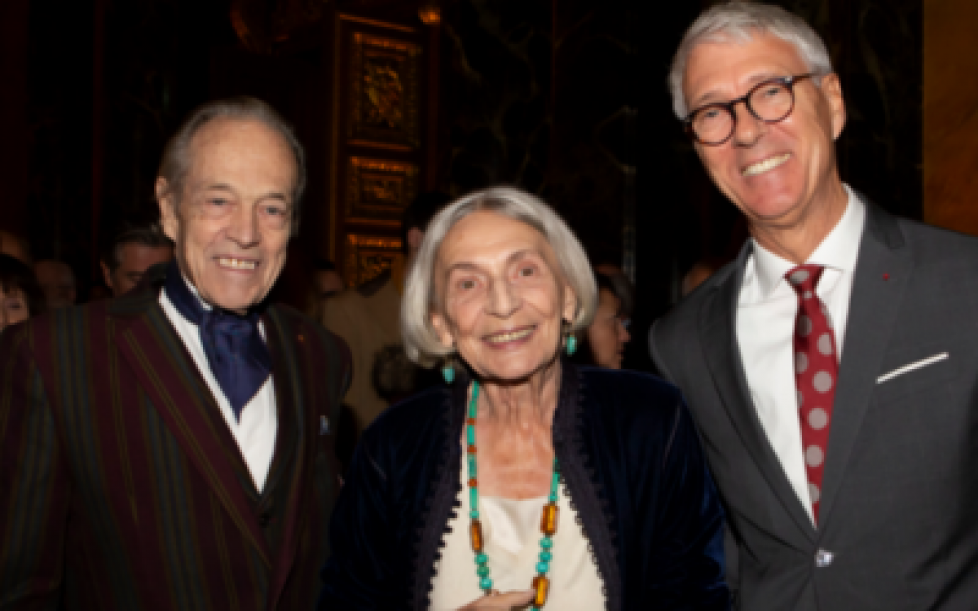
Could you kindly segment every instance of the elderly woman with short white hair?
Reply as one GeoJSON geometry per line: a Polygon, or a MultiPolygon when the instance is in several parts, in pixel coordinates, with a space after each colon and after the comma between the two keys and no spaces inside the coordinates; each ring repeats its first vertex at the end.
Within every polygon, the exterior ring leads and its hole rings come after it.
{"type": "Polygon", "coordinates": [[[493,188],[458,199],[433,219],[407,281],[402,306],[402,332],[408,356],[426,366],[441,366],[446,383],[388,409],[363,435],[331,522],[331,557],[324,570],[320,609],[520,609],[587,610],[728,609],[730,595],[724,582],[721,507],[691,420],[678,389],[650,375],[575,366],[561,355],[576,350],[576,333],[588,326],[596,307],[596,289],[590,266],[577,239],[553,211],[535,197],[512,188],[493,188]]]}

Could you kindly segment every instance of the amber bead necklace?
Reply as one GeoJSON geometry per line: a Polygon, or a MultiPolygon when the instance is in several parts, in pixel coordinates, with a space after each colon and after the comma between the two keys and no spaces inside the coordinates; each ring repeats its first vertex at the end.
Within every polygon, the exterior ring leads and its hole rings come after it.
{"type": "MultiPolygon", "coordinates": [[[[472,393],[466,422],[468,479],[471,510],[470,536],[479,578],[479,586],[488,596],[493,594],[493,583],[488,565],[488,558],[484,551],[484,541],[478,508],[478,497],[475,429],[479,388],[478,382],[473,381],[472,393]]],[[[556,533],[558,509],[557,505],[560,474],[558,461],[555,456],[553,463],[553,472],[548,503],[544,506],[541,519],[541,531],[543,535],[540,541],[541,550],[536,568],[538,575],[533,579],[532,586],[535,594],[530,611],[540,611],[547,599],[549,587],[549,580],[547,576],[552,558],[553,537],[556,533]]]]}

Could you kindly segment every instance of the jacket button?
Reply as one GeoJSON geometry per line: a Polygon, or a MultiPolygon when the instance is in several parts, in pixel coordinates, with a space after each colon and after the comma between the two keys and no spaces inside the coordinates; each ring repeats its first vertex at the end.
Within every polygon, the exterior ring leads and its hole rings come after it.
{"type": "Polygon", "coordinates": [[[825,568],[831,565],[834,559],[834,554],[826,550],[820,549],[816,552],[815,559],[815,563],[818,568],[825,568]]]}
{"type": "Polygon", "coordinates": [[[267,513],[261,513],[258,518],[258,522],[260,527],[265,528],[269,524],[270,520],[270,515],[267,513]]]}

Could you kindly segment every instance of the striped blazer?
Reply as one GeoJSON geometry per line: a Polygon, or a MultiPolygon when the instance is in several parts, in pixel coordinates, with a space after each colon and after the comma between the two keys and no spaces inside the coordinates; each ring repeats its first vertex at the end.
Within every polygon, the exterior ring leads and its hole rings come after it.
{"type": "Polygon", "coordinates": [[[158,303],[158,284],[121,298],[55,312],[6,329],[0,338],[0,609],[61,609],[119,610],[292,610],[312,608],[319,591],[318,573],[327,554],[327,525],[338,486],[329,423],[338,421],[340,403],[351,378],[349,351],[342,342],[311,320],[286,307],[270,306],[262,319],[272,358],[279,426],[274,455],[264,491],[260,494],[208,387],[158,303]]]}

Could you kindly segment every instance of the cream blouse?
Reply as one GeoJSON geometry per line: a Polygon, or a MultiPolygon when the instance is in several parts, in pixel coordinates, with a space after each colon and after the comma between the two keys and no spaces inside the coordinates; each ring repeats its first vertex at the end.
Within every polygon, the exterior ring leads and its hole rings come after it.
{"type": "MultiPolygon", "coordinates": [[[[479,496],[480,516],[494,589],[501,592],[530,589],[532,580],[537,574],[535,567],[540,553],[540,520],[546,497],[523,500],[479,496]]],[[[588,541],[568,500],[565,487],[561,486],[558,498],[558,526],[552,550],[549,596],[544,609],[554,611],[599,611],[606,608],[602,581],[588,547],[588,541]]],[[[444,534],[440,561],[436,563],[430,602],[430,611],[453,611],[483,596],[479,587],[475,561],[469,538],[470,511],[469,494],[464,475],[465,455],[463,451],[462,491],[458,497],[461,506],[448,524],[449,531],[444,534]]]]}

